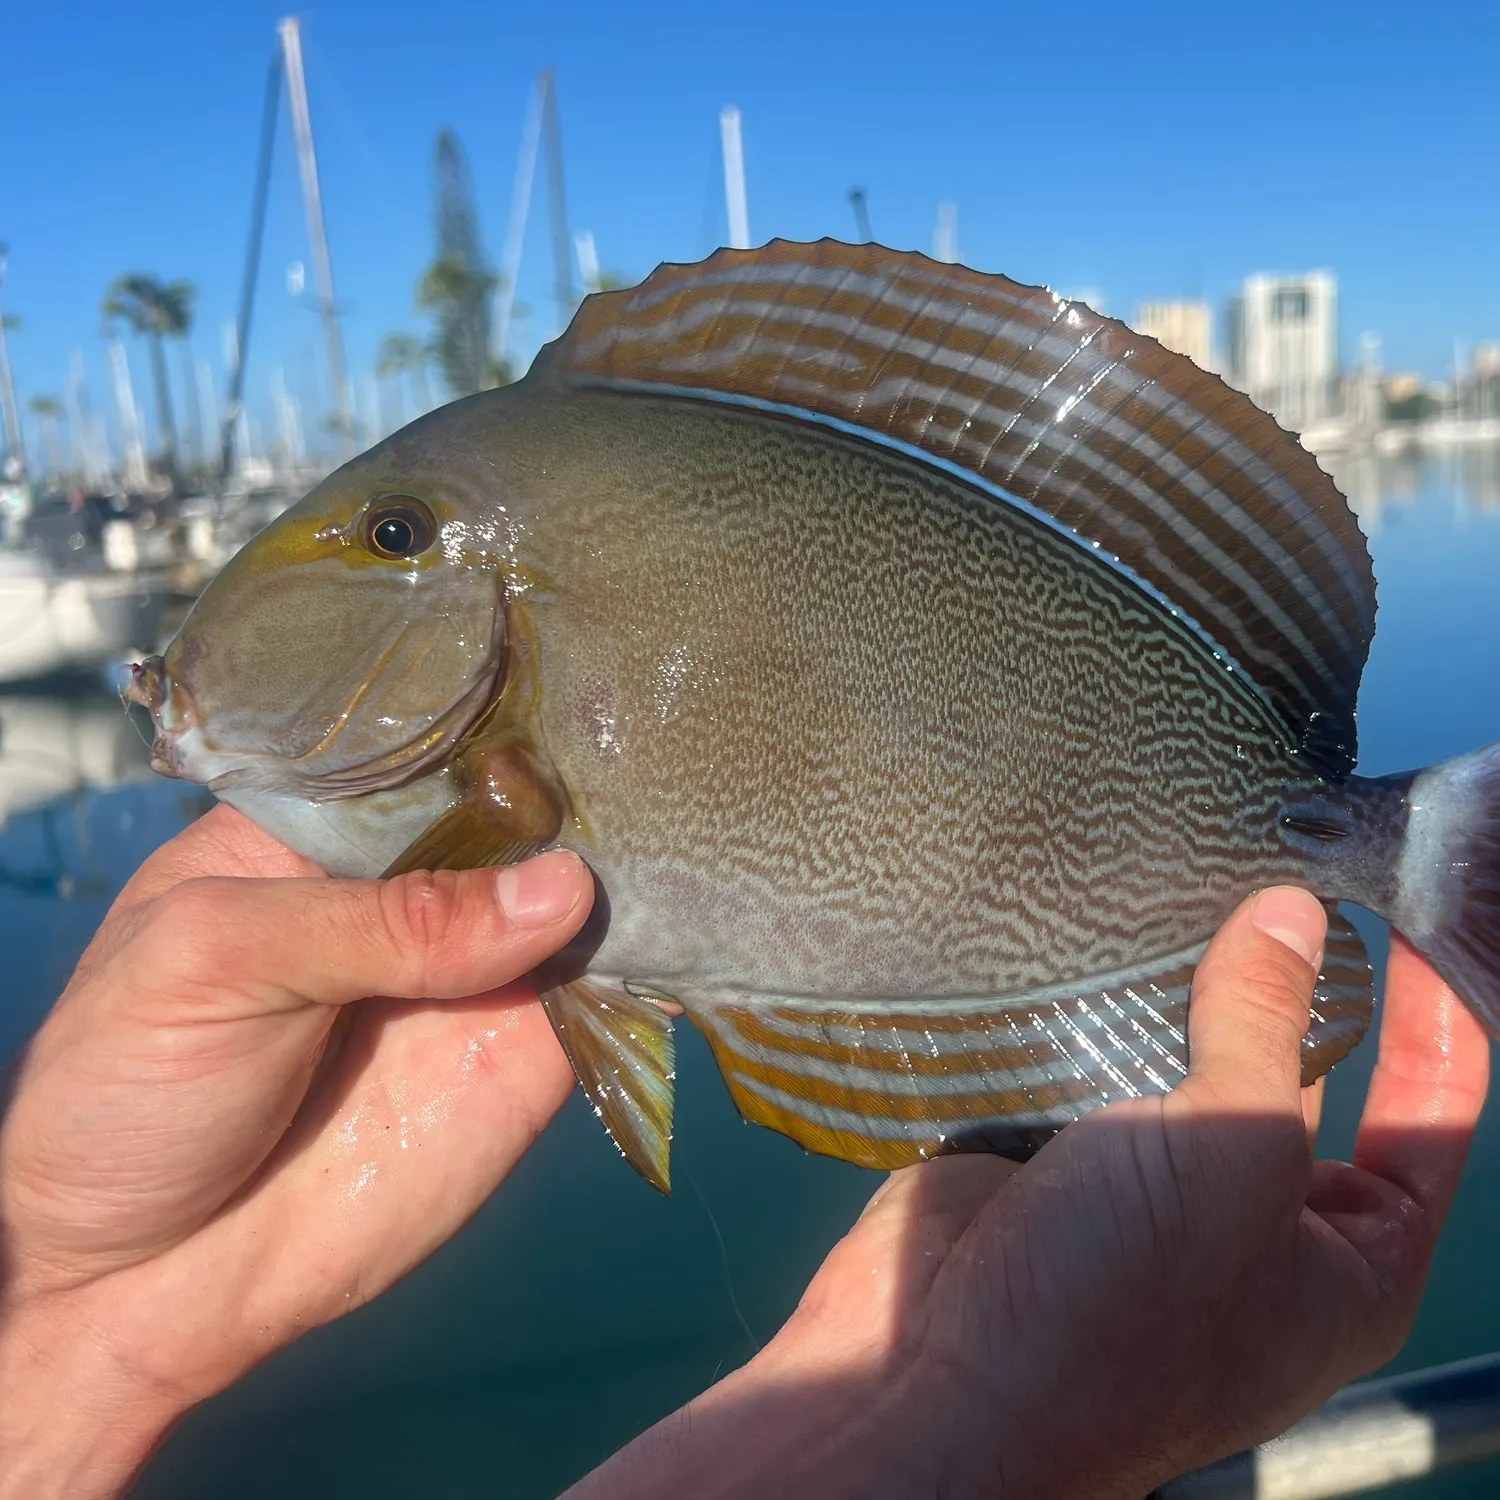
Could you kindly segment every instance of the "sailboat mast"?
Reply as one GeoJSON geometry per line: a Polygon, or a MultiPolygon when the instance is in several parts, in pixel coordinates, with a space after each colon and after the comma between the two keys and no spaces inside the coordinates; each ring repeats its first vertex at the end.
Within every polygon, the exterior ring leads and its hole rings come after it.
{"type": "Polygon", "coordinates": [[[220,420],[220,481],[226,481],[231,470],[235,434],[242,405],[250,329],[262,244],[277,117],[282,58],[273,54],[267,78],[249,238],[243,275],[228,399],[220,420]]]}
{"type": "Polygon", "coordinates": [[[127,490],[142,491],[150,482],[145,450],[145,443],[138,410],[135,401],[126,350],[122,342],[116,341],[109,344],[107,352],[110,366],[117,417],[124,457],[124,479],[127,490]]]}
{"type": "Polygon", "coordinates": [[[741,111],[733,106],[726,106],[721,112],[720,121],[729,240],[731,248],[746,249],[750,248],[750,237],[743,153],[741,111]]]}
{"type": "Polygon", "coordinates": [[[573,241],[569,232],[555,78],[551,69],[546,69],[541,76],[543,95],[543,125],[546,151],[549,210],[554,254],[555,294],[559,307],[559,330],[566,326],[576,301],[572,271],[573,241]]]}
{"type": "Polygon", "coordinates": [[[933,258],[944,263],[957,263],[959,259],[957,217],[957,204],[952,201],[944,201],[939,204],[933,240],[933,258]]]}
{"type": "MultiPolygon", "coordinates": [[[[21,476],[25,474],[26,460],[20,423],[5,337],[3,310],[0,312],[0,407],[3,411],[3,420],[8,459],[15,465],[21,476]]],[[[8,264],[8,247],[0,242],[0,284],[2,284],[8,264]]]]}
{"type": "Polygon", "coordinates": [[[503,365],[508,355],[510,329],[531,201],[535,170],[541,135],[545,99],[544,82],[546,75],[541,76],[534,87],[525,125],[518,159],[502,266],[502,276],[498,296],[496,344],[497,361],[503,365]]]}
{"type": "Polygon", "coordinates": [[[349,386],[320,191],[319,177],[303,68],[299,18],[286,17],[277,25],[282,45],[316,283],[325,332],[341,454],[347,458],[353,451],[354,430],[349,386]]]}
{"type": "Polygon", "coordinates": [[[873,238],[868,210],[867,191],[861,187],[850,188],[848,196],[855,221],[857,241],[864,243],[872,242],[873,238]]]}

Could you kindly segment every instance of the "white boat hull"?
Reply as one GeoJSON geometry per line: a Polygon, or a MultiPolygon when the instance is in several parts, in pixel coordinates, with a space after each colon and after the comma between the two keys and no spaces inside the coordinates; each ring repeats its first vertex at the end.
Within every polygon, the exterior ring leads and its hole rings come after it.
{"type": "Polygon", "coordinates": [[[155,646],[167,589],[167,576],[138,573],[55,573],[42,567],[0,567],[0,683],[23,681],[73,669],[103,666],[132,652],[147,652],[155,646]]]}

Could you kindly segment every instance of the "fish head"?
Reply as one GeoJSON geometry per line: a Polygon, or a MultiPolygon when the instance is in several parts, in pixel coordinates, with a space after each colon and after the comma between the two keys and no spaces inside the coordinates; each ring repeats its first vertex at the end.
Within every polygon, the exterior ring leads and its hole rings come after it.
{"type": "Polygon", "coordinates": [[[340,469],[251,540],[208,585],[165,654],[137,665],[126,695],[151,711],[156,729],[152,763],[161,772],[206,784],[217,793],[269,792],[318,801],[361,796],[408,782],[437,766],[489,703],[504,654],[507,536],[504,509],[461,492],[407,442],[385,444],[340,469]]]}

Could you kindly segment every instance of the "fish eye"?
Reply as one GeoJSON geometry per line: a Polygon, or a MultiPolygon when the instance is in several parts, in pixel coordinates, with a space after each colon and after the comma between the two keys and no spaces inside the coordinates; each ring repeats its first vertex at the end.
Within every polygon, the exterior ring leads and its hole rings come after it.
{"type": "Polygon", "coordinates": [[[409,559],[427,550],[435,540],[437,528],[432,512],[422,501],[410,496],[392,496],[383,498],[369,509],[363,522],[362,535],[365,546],[378,557],[389,559],[409,559]]]}

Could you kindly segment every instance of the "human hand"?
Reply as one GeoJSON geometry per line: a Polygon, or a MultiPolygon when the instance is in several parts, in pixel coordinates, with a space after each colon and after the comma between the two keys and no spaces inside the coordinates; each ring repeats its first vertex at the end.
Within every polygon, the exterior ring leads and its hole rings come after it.
{"type": "Polygon", "coordinates": [[[1245,903],[1218,935],[1197,972],[1190,1018],[1191,1072],[1172,1095],[1108,1107],[1072,1125],[1025,1166],[979,1156],[950,1157],[893,1174],[821,1269],[786,1328],[749,1364],[649,1432],[576,1487],[569,1500],[684,1493],[705,1499],[776,1492],[783,1497],[1015,1496],[1134,1500],[1171,1477],[1281,1432],[1344,1384],[1391,1358],[1407,1336],[1486,1091],[1489,1045],[1477,1021],[1405,942],[1393,937],[1378,1055],[1351,1165],[1312,1159],[1319,1090],[1300,1090],[1300,1046],[1326,923],[1320,905],[1304,892],[1275,889],[1245,903]]]}
{"type": "Polygon", "coordinates": [[[0,1140],[0,1498],[116,1494],[174,1418],[292,1338],[369,1300],[442,1243],[476,1210],[567,1098],[573,1077],[524,976],[578,931],[592,903],[592,878],[574,855],[558,852],[508,870],[406,876],[389,882],[332,881],[233,811],[220,806],[152,856],[124,889],[15,1073],[0,1140]]]}

